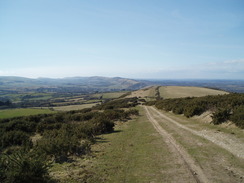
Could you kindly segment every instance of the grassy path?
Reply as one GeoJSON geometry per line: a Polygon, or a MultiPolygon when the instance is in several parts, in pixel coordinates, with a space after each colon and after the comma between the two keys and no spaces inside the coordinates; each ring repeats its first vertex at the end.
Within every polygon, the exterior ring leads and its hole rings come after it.
{"type": "MultiPolygon", "coordinates": [[[[180,116],[176,116],[169,113],[163,113],[148,107],[137,107],[140,111],[140,116],[127,122],[120,122],[115,128],[115,132],[99,136],[96,143],[92,147],[92,156],[89,156],[85,159],[79,159],[71,164],[57,166],[52,170],[56,171],[56,175],[63,177],[63,182],[67,182],[108,183],[150,183],[173,182],[234,182],[244,182],[244,160],[239,158],[205,138],[190,132],[187,128],[192,128],[196,130],[201,130],[202,126],[193,121],[187,119],[183,120],[180,116]],[[181,125],[176,125],[172,120],[178,121],[181,125]],[[156,130],[152,120],[155,123],[160,130],[156,130]],[[160,113],[167,115],[164,119],[160,113]],[[163,135],[158,132],[163,131],[163,135]],[[172,119],[171,122],[168,118],[172,119]]],[[[209,127],[204,125],[204,129],[209,127]]]]}
{"type": "Polygon", "coordinates": [[[174,176],[175,172],[172,170],[178,167],[176,165],[172,165],[171,162],[172,158],[171,153],[166,147],[165,143],[149,122],[145,115],[141,107],[140,109],[141,115],[140,117],[125,124],[117,126],[117,133],[103,135],[100,140],[100,144],[95,146],[93,150],[97,151],[97,157],[93,164],[92,172],[96,172],[95,176],[88,181],[91,182],[109,182],[113,183],[120,182],[132,183],[141,182],[139,183],[148,182],[168,182],[174,178],[176,182],[178,178],[174,176]]]}
{"type": "MultiPolygon", "coordinates": [[[[243,156],[239,154],[244,152],[235,153],[231,153],[223,146],[218,142],[222,142],[226,140],[225,137],[230,138],[229,134],[222,132],[220,138],[216,138],[216,131],[210,130],[210,126],[205,125],[204,127],[199,123],[186,119],[182,120],[181,116],[178,116],[158,110],[152,107],[145,107],[146,111],[149,116],[150,121],[157,125],[160,130],[159,133],[163,132],[164,140],[168,141],[176,147],[174,153],[177,153],[177,151],[182,155],[182,159],[186,160],[186,162],[191,170],[196,171],[197,175],[204,175],[204,177],[197,180],[197,182],[227,182],[225,183],[234,182],[244,182],[243,178],[244,176],[244,161],[243,156]],[[202,130],[208,132],[207,135],[201,135],[202,130]],[[211,135],[215,135],[213,136],[210,138],[211,135]]],[[[241,138],[236,141],[234,136],[230,142],[239,144],[239,146],[243,146],[243,140],[241,144],[240,142],[241,138]]],[[[229,144],[233,149],[236,145],[229,144]]],[[[191,182],[189,178],[189,180],[181,181],[182,182],[191,182]]]]}
{"type": "Polygon", "coordinates": [[[156,119],[153,112],[149,110],[153,109],[152,107],[148,107],[144,106],[145,111],[146,109],[146,114],[149,120],[157,131],[164,139],[164,140],[167,144],[167,147],[172,150],[170,151],[175,154],[175,160],[176,158],[183,163],[181,165],[184,171],[184,174],[188,175],[186,180],[181,180],[181,182],[185,181],[186,182],[209,182],[205,174],[202,169],[198,164],[180,144],[176,141],[174,137],[163,128],[161,126],[159,123],[159,120],[156,119]]]}

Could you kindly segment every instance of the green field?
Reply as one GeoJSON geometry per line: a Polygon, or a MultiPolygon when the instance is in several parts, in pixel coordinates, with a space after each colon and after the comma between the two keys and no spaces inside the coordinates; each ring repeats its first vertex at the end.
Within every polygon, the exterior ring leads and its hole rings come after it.
{"type": "Polygon", "coordinates": [[[44,114],[55,113],[55,111],[52,111],[48,109],[42,109],[26,108],[22,108],[18,109],[10,109],[0,110],[0,119],[7,118],[17,117],[22,116],[27,116],[31,115],[44,114]]]}
{"type": "Polygon", "coordinates": [[[50,93],[36,93],[32,92],[28,93],[27,91],[27,93],[11,94],[3,94],[2,97],[6,97],[10,99],[13,102],[19,102],[24,98],[28,100],[47,100],[52,98],[52,94],[50,93]]]}

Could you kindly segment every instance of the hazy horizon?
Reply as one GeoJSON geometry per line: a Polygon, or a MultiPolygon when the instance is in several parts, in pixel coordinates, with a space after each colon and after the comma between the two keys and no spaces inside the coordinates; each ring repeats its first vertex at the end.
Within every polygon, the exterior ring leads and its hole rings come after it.
{"type": "Polygon", "coordinates": [[[231,79],[243,80],[244,76],[244,0],[205,0],[196,1],[192,0],[180,1],[153,0],[153,1],[140,0],[128,1],[107,0],[101,1],[97,0],[85,1],[74,0],[70,1],[26,0],[14,1],[0,1],[0,76],[18,76],[32,78],[44,77],[49,78],[80,77],[98,76],[143,79],[231,79]]]}
{"type": "Polygon", "coordinates": [[[4,76],[0,75],[0,77],[12,77],[32,79],[57,79],[80,78],[90,78],[94,77],[115,78],[129,79],[136,80],[155,81],[244,81],[244,79],[216,79],[194,78],[136,78],[130,77],[112,76],[103,76],[99,75],[83,76],[77,76],[59,77],[33,77],[17,76],[11,75],[13,76],[4,76]]]}

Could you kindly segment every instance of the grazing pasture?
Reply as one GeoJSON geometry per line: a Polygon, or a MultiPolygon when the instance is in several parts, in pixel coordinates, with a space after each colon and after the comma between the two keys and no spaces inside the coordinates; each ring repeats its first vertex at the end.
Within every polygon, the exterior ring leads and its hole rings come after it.
{"type": "Polygon", "coordinates": [[[160,97],[165,98],[176,98],[193,97],[199,97],[209,95],[219,95],[228,94],[228,92],[208,88],[196,87],[192,87],[186,86],[188,87],[182,86],[162,86],[159,88],[160,96],[160,97]]]}
{"type": "Polygon", "coordinates": [[[42,109],[26,108],[18,108],[16,109],[10,109],[0,110],[0,119],[7,118],[17,117],[21,116],[25,116],[41,114],[47,114],[54,113],[56,112],[49,109],[42,109]]]}

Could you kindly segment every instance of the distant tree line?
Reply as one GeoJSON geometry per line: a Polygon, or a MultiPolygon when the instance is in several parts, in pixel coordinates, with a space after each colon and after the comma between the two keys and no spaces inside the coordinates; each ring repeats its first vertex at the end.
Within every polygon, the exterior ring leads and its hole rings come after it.
{"type": "Polygon", "coordinates": [[[11,106],[12,104],[13,103],[9,100],[5,100],[7,101],[0,101],[0,106],[11,106]]]}
{"type": "Polygon", "coordinates": [[[200,115],[205,111],[209,110],[213,112],[212,119],[213,124],[220,124],[228,120],[233,121],[239,128],[244,128],[244,94],[238,94],[234,93],[234,94],[219,95],[215,96],[195,97],[180,98],[172,99],[163,99],[155,101],[147,102],[146,105],[155,105],[158,109],[162,109],[167,111],[171,111],[177,114],[183,114],[187,117],[191,117],[195,115],[200,115]]]}
{"type": "Polygon", "coordinates": [[[5,109],[14,107],[13,106],[13,105],[11,101],[7,99],[1,99],[0,102],[0,109],[5,109]]]}

